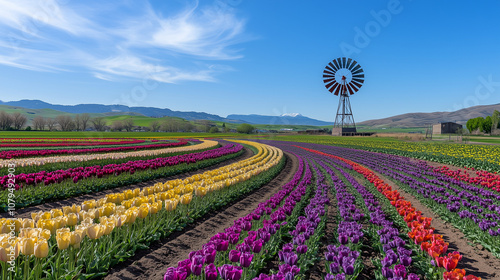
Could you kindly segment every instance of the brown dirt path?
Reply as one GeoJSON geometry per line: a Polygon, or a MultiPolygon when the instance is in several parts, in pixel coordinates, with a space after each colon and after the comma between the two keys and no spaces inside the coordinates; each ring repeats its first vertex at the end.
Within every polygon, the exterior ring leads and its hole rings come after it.
{"type": "Polygon", "coordinates": [[[242,199],[223,209],[207,215],[202,219],[187,227],[184,231],[170,235],[170,236],[151,245],[149,249],[136,252],[135,256],[111,269],[108,275],[103,279],[110,280],[162,279],[168,267],[177,265],[177,262],[186,259],[190,251],[201,249],[202,245],[208,242],[213,235],[218,232],[223,232],[225,228],[231,226],[236,218],[244,216],[254,210],[258,204],[265,201],[278,191],[286,183],[290,181],[298,168],[298,161],[296,157],[286,152],[287,161],[284,170],[275,178],[270,182],[242,199]]]}
{"type": "MultiPolygon", "coordinates": [[[[244,147],[244,152],[239,156],[214,165],[193,171],[186,172],[168,177],[143,182],[126,186],[106,190],[98,192],[65,199],[54,202],[51,202],[19,209],[16,209],[16,218],[31,218],[31,212],[48,211],[55,208],[61,208],[64,206],[70,206],[74,204],[80,204],[85,201],[95,199],[99,199],[106,196],[108,194],[124,191],[130,189],[141,188],[154,185],[155,183],[162,182],[162,183],[168,180],[181,179],[210,170],[211,170],[249,158],[255,154],[248,148],[244,147]]],[[[9,213],[0,213],[0,218],[10,218],[9,213]]]]}
{"type": "Polygon", "coordinates": [[[417,210],[422,211],[422,215],[433,219],[431,224],[435,229],[435,233],[443,235],[443,239],[450,244],[448,252],[456,251],[460,252],[463,256],[462,260],[458,264],[457,268],[465,269],[467,274],[471,274],[480,277],[484,280],[493,279],[500,279],[500,260],[494,256],[480,245],[474,244],[473,241],[467,239],[463,233],[452,225],[444,221],[426,206],[420,202],[417,198],[403,190],[387,177],[379,173],[372,170],[378,177],[382,179],[394,189],[398,191],[408,202],[409,200],[417,210]]]}

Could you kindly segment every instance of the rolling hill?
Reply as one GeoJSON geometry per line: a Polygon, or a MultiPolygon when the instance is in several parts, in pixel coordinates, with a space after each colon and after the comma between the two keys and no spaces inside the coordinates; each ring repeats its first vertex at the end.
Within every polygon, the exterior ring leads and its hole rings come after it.
{"type": "Polygon", "coordinates": [[[72,105],[58,105],[52,104],[39,100],[21,100],[19,101],[10,101],[6,102],[0,101],[0,105],[6,105],[31,109],[50,109],[63,112],[77,114],[83,113],[98,114],[112,114],[129,115],[133,113],[140,115],[151,117],[177,117],[189,120],[204,120],[219,121],[237,123],[242,123],[242,121],[225,118],[214,114],[210,114],[202,112],[188,112],[174,111],[166,108],[144,107],[132,107],[121,105],[84,104],[72,105]]]}
{"type": "Polygon", "coordinates": [[[424,127],[432,124],[436,124],[442,122],[456,122],[461,124],[465,124],[471,118],[490,116],[494,110],[500,110],[500,104],[496,104],[492,105],[483,105],[471,107],[451,112],[416,113],[409,113],[390,117],[381,119],[370,120],[358,123],[360,125],[371,127],[424,127]]]}

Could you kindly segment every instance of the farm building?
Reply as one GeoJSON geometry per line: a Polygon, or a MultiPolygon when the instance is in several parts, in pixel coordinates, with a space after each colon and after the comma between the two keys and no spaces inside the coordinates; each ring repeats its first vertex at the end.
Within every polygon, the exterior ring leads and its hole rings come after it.
{"type": "Polygon", "coordinates": [[[441,123],[433,125],[433,134],[450,134],[457,133],[457,131],[463,127],[462,125],[457,123],[451,122],[444,122],[442,123],[441,123]]]}

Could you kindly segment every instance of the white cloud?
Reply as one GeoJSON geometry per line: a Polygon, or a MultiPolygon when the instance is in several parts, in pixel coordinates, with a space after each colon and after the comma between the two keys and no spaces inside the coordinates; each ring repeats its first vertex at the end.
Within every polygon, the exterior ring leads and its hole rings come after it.
{"type": "Polygon", "coordinates": [[[217,9],[213,6],[191,6],[167,16],[155,10],[148,4],[133,2],[128,10],[111,7],[107,3],[99,5],[90,2],[85,8],[72,1],[62,4],[55,0],[18,0],[14,1],[0,0],[0,54],[0,64],[35,71],[85,71],[97,78],[110,81],[116,81],[124,79],[142,79],[146,77],[160,82],[171,83],[182,81],[214,81],[214,74],[227,68],[205,62],[209,60],[227,60],[242,57],[233,45],[243,41],[244,20],[237,18],[233,11],[217,9]]]}

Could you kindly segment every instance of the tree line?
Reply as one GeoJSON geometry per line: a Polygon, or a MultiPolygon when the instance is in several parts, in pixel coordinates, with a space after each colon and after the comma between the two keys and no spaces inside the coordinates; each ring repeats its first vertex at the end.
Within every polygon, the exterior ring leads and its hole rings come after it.
{"type": "MultiPolygon", "coordinates": [[[[135,126],[133,118],[129,118],[121,120],[115,120],[108,126],[104,117],[97,117],[93,118],[87,113],[72,115],[59,115],[53,118],[39,116],[35,116],[31,122],[31,126],[27,126],[25,130],[33,130],[42,131],[46,130],[51,131],[59,130],[64,131],[83,131],[88,130],[103,131],[107,130],[116,131],[133,131],[135,127],[143,131],[162,132],[207,132],[211,133],[226,132],[230,132],[230,129],[223,123],[221,128],[217,127],[214,122],[207,120],[196,120],[192,122],[182,119],[173,118],[151,121],[148,127],[135,126]]],[[[0,111],[0,130],[21,130],[28,122],[28,118],[24,114],[17,112],[10,114],[4,111],[0,111]]],[[[255,127],[248,124],[241,124],[236,128],[236,132],[249,134],[255,132],[255,127]]]]}
{"type": "Polygon", "coordinates": [[[500,113],[498,110],[494,110],[493,114],[490,116],[485,117],[487,118],[480,117],[469,119],[466,124],[466,126],[470,133],[481,133],[479,132],[488,133],[498,133],[498,129],[500,128],[500,113]]]}

